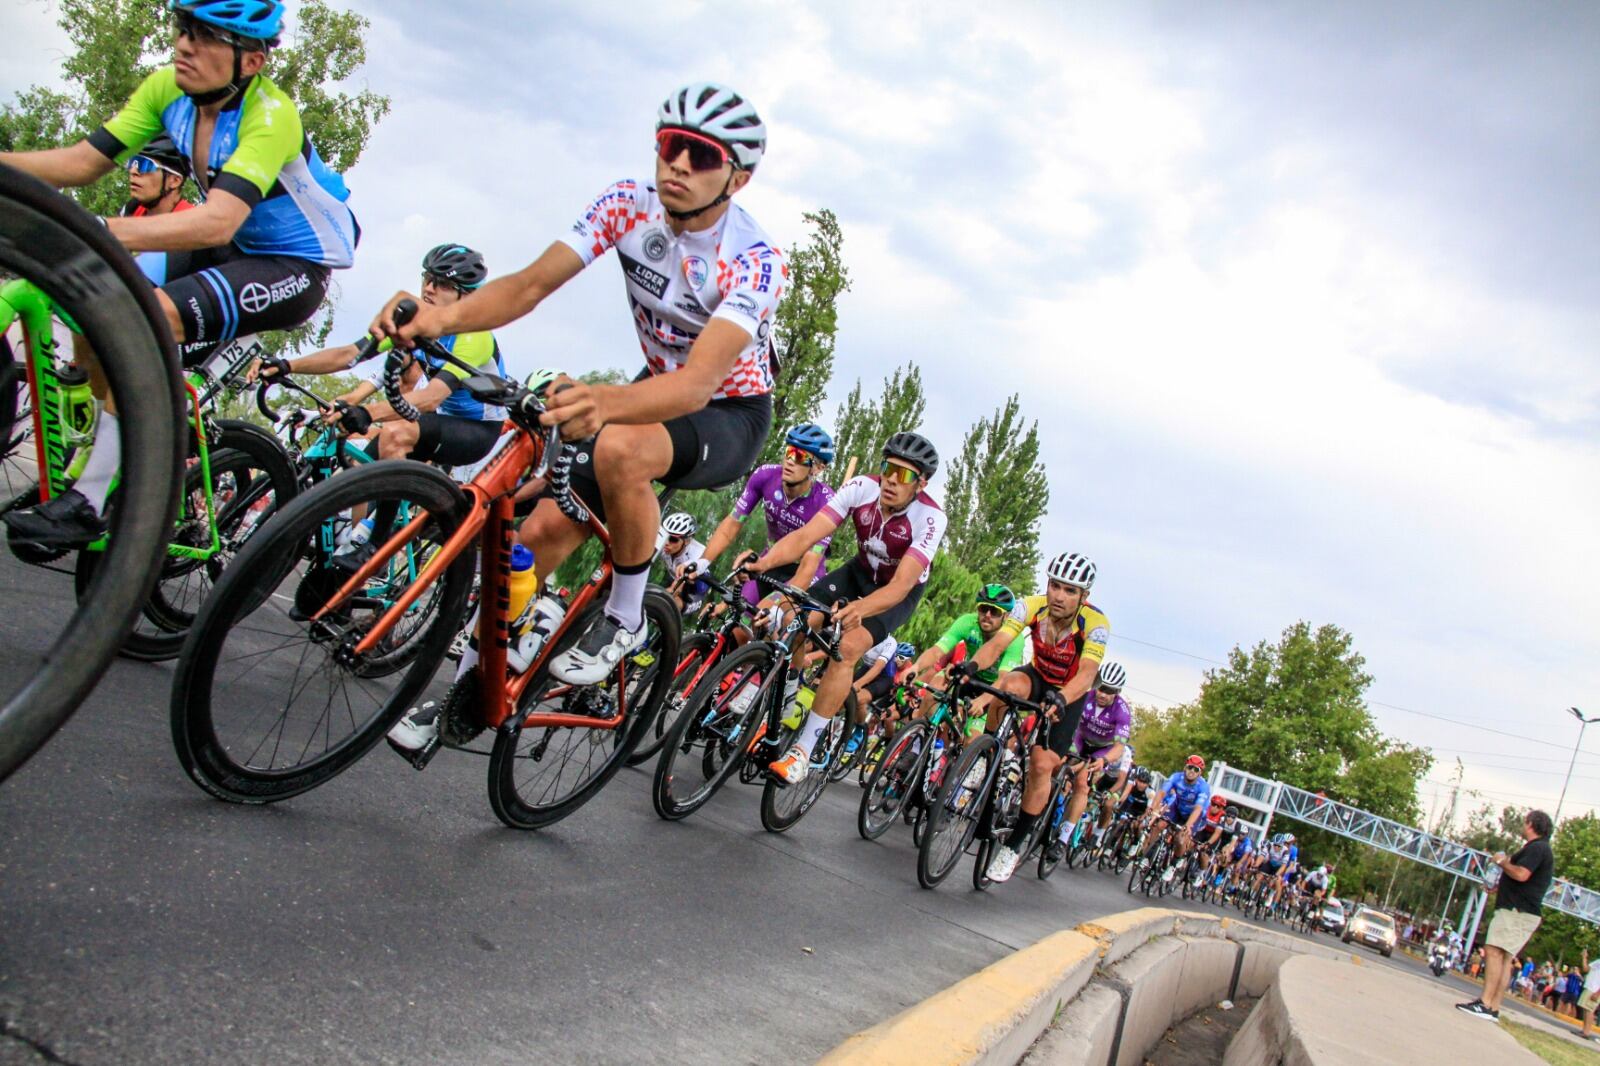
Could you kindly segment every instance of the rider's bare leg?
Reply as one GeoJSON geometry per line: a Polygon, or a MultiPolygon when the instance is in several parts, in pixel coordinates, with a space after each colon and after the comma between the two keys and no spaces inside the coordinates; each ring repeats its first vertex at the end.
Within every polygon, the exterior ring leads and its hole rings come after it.
{"type": "Polygon", "coordinates": [[[626,630],[637,630],[642,624],[643,601],[660,521],[660,510],[652,481],[668,474],[673,458],[673,445],[669,434],[663,425],[614,425],[605,426],[596,439],[593,452],[593,464],[609,524],[614,572],[605,614],[626,630]]]}

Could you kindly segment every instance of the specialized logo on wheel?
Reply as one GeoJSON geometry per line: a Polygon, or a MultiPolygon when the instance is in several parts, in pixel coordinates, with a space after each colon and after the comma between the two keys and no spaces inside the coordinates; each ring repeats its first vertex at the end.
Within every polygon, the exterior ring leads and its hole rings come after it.
{"type": "Polygon", "coordinates": [[[666,236],[659,231],[653,231],[645,236],[642,242],[642,250],[648,259],[655,262],[659,262],[665,258],[670,247],[666,236]]]}
{"type": "Polygon", "coordinates": [[[239,293],[239,304],[243,310],[253,313],[259,313],[267,309],[272,301],[270,292],[266,286],[256,282],[250,282],[239,293]]]}

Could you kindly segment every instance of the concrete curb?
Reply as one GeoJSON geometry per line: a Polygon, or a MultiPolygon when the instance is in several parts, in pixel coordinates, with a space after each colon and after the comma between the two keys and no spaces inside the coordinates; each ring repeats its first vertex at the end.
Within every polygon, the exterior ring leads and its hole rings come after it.
{"type": "Polygon", "coordinates": [[[1278,968],[1290,957],[1307,954],[1346,965],[1364,965],[1359,956],[1239,922],[1229,917],[1159,908],[1142,908],[1110,915],[1052,935],[1001,960],[894,1017],[847,1039],[820,1061],[828,1066],[963,1066],[974,1064],[1078,1064],[1135,1066],[1167,1029],[1209,1003],[1239,995],[1260,996],[1273,985],[1278,968]]]}

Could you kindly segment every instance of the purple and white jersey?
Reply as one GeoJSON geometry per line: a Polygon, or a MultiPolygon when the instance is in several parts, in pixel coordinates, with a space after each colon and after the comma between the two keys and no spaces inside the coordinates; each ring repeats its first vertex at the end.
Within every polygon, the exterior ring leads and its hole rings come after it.
{"type": "Polygon", "coordinates": [[[919,492],[905,509],[886,517],[879,506],[881,483],[877,475],[858,476],[843,484],[824,510],[833,518],[841,522],[848,515],[854,524],[859,546],[856,563],[870,574],[874,584],[880,588],[890,583],[903,557],[910,557],[924,565],[918,584],[928,581],[931,564],[946,529],[946,517],[936,501],[927,492],[919,492]]]}
{"type": "MultiPolygon", "coordinates": [[[[801,528],[827,505],[833,496],[833,489],[816,479],[808,494],[792,501],[788,499],[784,490],[781,464],[770,464],[759,467],[749,478],[733,512],[740,520],[748,517],[759,503],[764,511],[770,545],[784,536],[801,528]]],[[[831,541],[831,534],[819,540],[816,547],[825,553],[831,541]]]]}
{"type": "Polygon", "coordinates": [[[1127,741],[1131,733],[1132,715],[1130,707],[1120,695],[1116,696],[1108,706],[1102,707],[1092,693],[1085,699],[1085,708],[1075,735],[1079,751],[1087,755],[1097,753],[1115,743],[1127,741]]]}

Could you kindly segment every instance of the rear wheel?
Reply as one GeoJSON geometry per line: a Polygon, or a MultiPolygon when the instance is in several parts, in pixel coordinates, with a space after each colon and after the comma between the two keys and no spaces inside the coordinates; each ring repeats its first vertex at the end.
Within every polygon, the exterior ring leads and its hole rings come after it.
{"type": "Polygon", "coordinates": [[[403,590],[398,576],[378,576],[343,602],[330,602],[340,586],[320,583],[314,595],[305,591],[314,574],[301,561],[307,545],[354,506],[397,505],[421,520],[421,534],[412,544],[439,544],[459,527],[467,504],[458,486],[439,470],[400,459],[349,471],[300,495],[247,542],[200,609],[178,661],[171,703],[171,727],[178,758],[195,783],[217,798],[259,804],[288,798],[324,783],[364,756],[425,690],[465,614],[474,553],[464,551],[419,600],[434,607],[409,611],[368,656],[354,651],[403,590]],[[383,663],[397,640],[407,647],[404,664],[383,663]]]}
{"type": "MultiPolygon", "coordinates": [[[[679,662],[680,612],[675,602],[662,589],[648,588],[643,607],[648,633],[645,645],[623,660],[615,674],[595,685],[573,686],[556,681],[544,666],[526,688],[515,713],[497,732],[488,775],[490,804],[504,824],[519,829],[543,828],[567,817],[595,796],[620,768],[659,712],[673,677],[664,664],[679,662]],[[529,725],[526,716],[536,713],[574,715],[599,719],[622,718],[615,727],[529,725]]],[[[587,613],[571,625],[546,660],[546,664],[581,637],[589,620],[587,613]]],[[[598,615],[599,603],[589,609],[598,615]]]]}
{"type": "Polygon", "coordinates": [[[942,784],[930,807],[927,825],[919,850],[917,871],[919,883],[925,888],[933,888],[948,876],[963,855],[977,832],[980,817],[993,784],[998,761],[998,744],[992,735],[982,734],[969,741],[954,765],[947,770],[942,784]]]}

